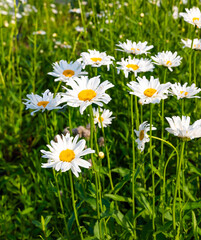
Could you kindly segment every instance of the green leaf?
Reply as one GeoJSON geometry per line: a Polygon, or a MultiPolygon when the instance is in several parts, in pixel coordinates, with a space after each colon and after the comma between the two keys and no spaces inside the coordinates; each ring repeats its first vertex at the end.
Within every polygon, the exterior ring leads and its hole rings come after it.
{"type": "Polygon", "coordinates": [[[196,201],[198,202],[188,202],[185,204],[183,209],[186,210],[201,209],[201,201],[196,201]]]}
{"type": "Polygon", "coordinates": [[[25,215],[33,211],[35,209],[31,207],[30,207],[25,209],[20,213],[23,215],[25,215]]]}
{"type": "Polygon", "coordinates": [[[45,221],[43,216],[41,216],[41,223],[42,229],[45,233],[45,221]]]}
{"type": "Polygon", "coordinates": [[[47,226],[47,225],[51,219],[53,217],[49,215],[49,217],[48,215],[45,219],[45,226],[47,226]]]}
{"type": "Polygon", "coordinates": [[[129,174],[131,174],[131,173],[130,169],[119,167],[120,168],[116,168],[112,169],[112,173],[113,172],[119,173],[122,177],[124,177],[129,174]]]}
{"type": "Polygon", "coordinates": [[[32,223],[37,227],[41,229],[42,229],[41,223],[39,221],[35,220],[33,220],[32,223]]]}
{"type": "Polygon", "coordinates": [[[201,172],[190,162],[188,161],[189,170],[190,172],[195,173],[200,176],[201,176],[201,172]]]}
{"type": "Polygon", "coordinates": [[[132,202],[132,199],[131,198],[118,195],[110,194],[105,194],[104,196],[112,199],[116,201],[127,202],[132,202]]]}
{"type": "Polygon", "coordinates": [[[192,223],[193,231],[195,239],[196,240],[198,239],[197,225],[196,215],[195,214],[193,210],[192,212],[192,223]]]}

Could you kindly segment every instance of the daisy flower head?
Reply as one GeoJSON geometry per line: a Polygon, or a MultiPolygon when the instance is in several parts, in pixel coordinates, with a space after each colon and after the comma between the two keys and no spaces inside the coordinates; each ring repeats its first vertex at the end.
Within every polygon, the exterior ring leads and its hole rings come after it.
{"type": "Polygon", "coordinates": [[[60,109],[63,107],[58,106],[61,102],[62,104],[62,98],[60,94],[57,94],[54,99],[54,94],[52,93],[47,89],[42,95],[42,97],[36,94],[27,94],[27,98],[29,99],[23,99],[27,102],[23,102],[26,106],[26,111],[27,109],[31,109],[35,110],[30,114],[33,116],[35,112],[42,110],[43,113],[46,110],[60,109]]]}
{"type": "MultiPolygon", "coordinates": [[[[148,135],[147,134],[148,131],[150,131],[150,124],[146,123],[148,122],[146,121],[142,123],[142,125],[141,123],[139,127],[139,131],[135,130],[134,131],[136,134],[138,138],[137,137],[136,141],[138,145],[138,149],[142,152],[143,151],[145,147],[145,143],[149,142],[150,140],[148,135]]],[[[156,130],[156,128],[152,126],[152,130],[156,130]]]]}
{"type": "Polygon", "coordinates": [[[55,77],[55,81],[62,81],[67,83],[75,77],[79,77],[83,75],[87,75],[89,73],[85,72],[82,72],[82,68],[83,68],[81,63],[77,61],[73,62],[71,61],[68,65],[67,61],[63,60],[61,60],[58,62],[53,63],[53,72],[49,72],[48,74],[55,77]]]}
{"type": "Polygon", "coordinates": [[[201,98],[198,96],[194,96],[197,94],[201,91],[201,89],[197,88],[194,83],[193,85],[192,83],[192,85],[187,87],[187,86],[188,83],[183,84],[185,85],[182,85],[179,83],[174,83],[176,84],[171,84],[170,93],[171,91],[172,95],[178,96],[177,97],[178,100],[184,98],[201,98]]]}
{"type": "Polygon", "coordinates": [[[81,171],[80,167],[89,168],[91,167],[91,164],[87,161],[82,159],[81,157],[86,155],[88,154],[95,153],[95,151],[90,148],[85,149],[86,141],[83,139],[79,141],[78,140],[79,136],[78,134],[75,138],[71,137],[69,133],[68,132],[65,136],[63,135],[58,135],[56,136],[57,140],[57,142],[56,142],[52,140],[49,145],[47,145],[50,151],[40,150],[43,154],[42,158],[47,158],[49,162],[45,163],[42,163],[42,168],[53,168],[57,171],[60,171],[65,172],[71,169],[71,170],[76,177],[78,177],[81,171]]]}
{"type": "Polygon", "coordinates": [[[106,52],[101,52],[94,50],[88,50],[88,52],[84,52],[80,54],[81,56],[81,58],[77,60],[80,61],[82,64],[84,69],[86,65],[91,65],[93,67],[99,67],[103,65],[107,65],[107,70],[111,69],[110,68],[110,65],[113,64],[114,57],[107,55],[106,52]]]}
{"type": "Polygon", "coordinates": [[[93,108],[94,124],[98,124],[98,127],[101,128],[101,121],[104,128],[105,127],[106,127],[112,123],[112,119],[114,119],[114,117],[111,117],[113,112],[112,112],[107,109],[108,110],[104,109],[104,111],[101,107],[100,109],[100,113],[99,114],[99,109],[97,109],[93,108]]]}
{"type": "Polygon", "coordinates": [[[107,80],[103,82],[100,85],[100,76],[97,76],[90,79],[86,76],[81,76],[81,78],[75,78],[73,82],[72,80],[69,84],[69,86],[73,89],[69,89],[65,87],[63,87],[66,91],[66,93],[63,93],[63,102],[67,102],[67,105],[74,107],[80,107],[80,113],[83,114],[84,110],[90,105],[93,103],[98,105],[99,106],[103,106],[103,103],[107,104],[111,99],[109,95],[104,92],[115,85],[112,84],[107,80]]]}
{"type": "Polygon", "coordinates": [[[116,44],[116,46],[120,47],[120,49],[116,49],[116,50],[125,52],[127,53],[136,55],[145,54],[149,53],[148,50],[152,49],[154,46],[153,45],[149,46],[147,46],[147,41],[143,42],[138,42],[138,43],[130,41],[131,40],[125,40],[128,42],[121,43],[119,40],[119,44],[116,44]]]}
{"type": "Polygon", "coordinates": [[[181,40],[184,45],[183,48],[188,47],[186,48],[191,48],[192,46],[192,49],[199,50],[201,50],[201,39],[196,39],[198,38],[194,39],[193,38],[193,43],[192,45],[192,40],[191,39],[187,39],[186,41],[182,39],[181,40]]]}
{"type": "Polygon", "coordinates": [[[171,71],[173,71],[172,68],[172,67],[176,67],[180,65],[182,58],[183,57],[177,56],[177,52],[172,53],[171,51],[165,51],[167,52],[162,51],[164,52],[160,52],[156,55],[151,57],[155,62],[156,65],[162,65],[166,67],[171,71]]]}
{"type": "Polygon", "coordinates": [[[190,9],[186,9],[188,8],[184,9],[186,10],[186,13],[184,12],[179,13],[180,15],[181,16],[185,19],[183,20],[195,26],[197,26],[197,28],[201,28],[201,13],[199,8],[198,7],[194,7],[190,9]]]}
{"type": "Polygon", "coordinates": [[[128,75],[130,72],[135,74],[136,77],[139,72],[146,72],[150,71],[152,72],[154,68],[154,66],[151,61],[152,60],[144,59],[137,59],[135,58],[131,59],[130,55],[128,58],[124,60],[124,58],[121,59],[121,62],[116,62],[121,66],[117,67],[118,75],[120,72],[120,70],[123,70],[124,73],[126,78],[128,78],[128,75]]]}
{"type": "Polygon", "coordinates": [[[141,77],[137,77],[137,81],[132,81],[126,85],[132,90],[132,91],[129,93],[137,96],[140,98],[140,102],[142,105],[152,103],[159,103],[161,99],[166,99],[168,96],[168,88],[169,88],[171,84],[169,82],[165,84],[160,84],[159,80],[157,77],[155,80],[153,76],[150,77],[150,82],[144,75],[141,79],[141,77]]]}
{"type": "Polygon", "coordinates": [[[170,128],[166,128],[167,131],[172,134],[180,138],[182,138],[182,140],[191,140],[195,138],[200,138],[201,136],[201,120],[197,120],[194,124],[190,125],[190,117],[188,116],[182,116],[182,118],[181,118],[178,116],[173,116],[172,118],[166,117],[166,119],[168,122],[170,126],[170,128]]]}
{"type": "Polygon", "coordinates": [[[39,30],[32,33],[34,35],[46,35],[46,32],[42,30],[39,30]]]}

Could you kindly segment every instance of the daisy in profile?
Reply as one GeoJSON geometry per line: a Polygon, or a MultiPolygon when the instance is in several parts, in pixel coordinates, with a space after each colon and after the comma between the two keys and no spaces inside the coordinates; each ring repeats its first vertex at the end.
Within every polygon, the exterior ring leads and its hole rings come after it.
{"type": "Polygon", "coordinates": [[[193,46],[192,44],[192,40],[191,39],[187,39],[186,41],[182,39],[181,40],[184,45],[183,48],[188,47],[186,48],[191,48],[191,44],[192,45],[192,49],[199,50],[201,50],[201,39],[196,39],[198,38],[194,39],[193,40],[193,46]]]}
{"type": "Polygon", "coordinates": [[[180,65],[182,58],[183,57],[177,56],[177,52],[172,53],[171,51],[165,51],[167,52],[162,51],[164,52],[159,52],[158,54],[153,57],[154,56],[150,57],[154,60],[156,65],[162,65],[166,67],[171,71],[173,71],[172,68],[172,67],[176,67],[180,65]]]}
{"type": "Polygon", "coordinates": [[[172,118],[166,117],[166,119],[168,122],[170,126],[170,128],[166,128],[166,129],[169,133],[173,134],[178,137],[183,139],[184,140],[191,140],[195,138],[200,138],[201,136],[201,120],[197,120],[194,124],[190,125],[190,117],[188,116],[182,116],[182,118],[181,118],[178,116],[173,116],[172,118]]]}
{"type": "Polygon", "coordinates": [[[49,145],[47,145],[50,151],[40,150],[43,154],[42,158],[47,158],[49,162],[45,163],[42,163],[42,168],[53,168],[57,171],[60,171],[65,172],[71,169],[71,170],[76,177],[78,177],[81,171],[80,167],[89,168],[91,167],[91,164],[87,161],[80,158],[88,154],[95,153],[95,151],[90,148],[85,149],[86,141],[83,139],[79,141],[78,140],[79,136],[78,134],[75,138],[71,137],[69,133],[68,132],[65,136],[63,135],[58,135],[56,136],[57,140],[57,142],[56,142],[52,140],[49,145]]]}
{"type": "MultiPolygon", "coordinates": [[[[147,121],[143,122],[141,125],[140,123],[139,130],[140,131],[134,130],[134,131],[136,134],[138,138],[137,137],[136,141],[138,145],[138,149],[142,152],[143,151],[145,147],[145,143],[149,142],[150,140],[148,135],[147,134],[148,131],[150,131],[150,124],[147,124],[147,121]]],[[[156,130],[156,128],[152,126],[152,130],[156,130]]]]}
{"type": "Polygon", "coordinates": [[[152,72],[154,68],[154,66],[151,61],[152,60],[144,59],[137,59],[135,58],[131,59],[130,55],[128,58],[124,60],[124,58],[121,59],[121,62],[116,62],[121,66],[117,67],[118,75],[120,72],[120,70],[123,70],[124,73],[126,78],[128,78],[128,75],[130,72],[135,74],[136,77],[139,72],[146,72],[150,71],[152,72]]]}
{"type": "Polygon", "coordinates": [[[79,77],[83,75],[87,75],[89,73],[85,72],[82,72],[82,68],[83,68],[81,63],[77,61],[73,62],[71,61],[68,65],[67,61],[63,60],[61,60],[58,62],[53,63],[53,72],[49,72],[48,74],[52,76],[56,77],[54,81],[62,81],[68,83],[68,81],[74,79],[74,77],[79,77]]]}
{"type": "Polygon", "coordinates": [[[187,87],[187,84],[189,83],[184,83],[186,84],[182,85],[179,83],[174,83],[176,84],[171,84],[170,91],[172,94],[173,95],[177,96],[177,98],[178,100],[184,98],[201,98],[198,96],[194,96],[197,94],[201,91],[201,89],[197,88],[194,83],[193,85],[192,83],[192,85],[187,87]]]}
{"type": "Polygon", "coordinates": [[[126,85],[132,90],[132,91],[129,93],[137,96],[140,98],[140,102],[142,105],[152,103],[159,103],[161,99],[166,99],[168,96],[168,88],[169,88],[171,84],[169,82],[165,84],[160,84],[159,80],[157,77],[155,80],[153,76],[150,77],[150,82],[144,75],[141,79],[141,77],[137,77],[137,81],[132,81],[126,85]]]}
{"type": "Polygon", "coordinates": [[[75,78],[73,82],[72,80],[69,84],[69,86],[73,89],[69,89],[65,87],[63,87],[66,91],[66,93],[63,93],[63,102],[67,102],[67,105],[74,107],[80,107],[80,112],[82,115],[84,111],[90,104],[94,103],[100,106],[103,106],[103,103],[107,104],[111,99],[109,95],[105,93],[106,90],[114,86],[113,84],[106,80],[100,84],[100,76],[97,76],[90,79],[86,76],[81,76],[81,78],[75,78]]]}
{"type": "Polygon", "coordinates": [[[27,109],[31,109],[35,110],[30,114],[33,116],[35,112],[42,110],[43,113],[46,110],[60,109],[63,107],[57,106],[62,103],[62,99],[60,94],[57,94],[54,99],[54,94],[52,93],[47,89],[42,95],[42,97],[36,94],[27,94],[27,98],[29,99],[23,99],[27,102],[23,102],[26,106],[26,111],[27,109]]]}
{"type": "Polygon", "coordinates": [[[125,40],[128,41],[123,43],[119,42],[120,43],[115,45],[121,48],[120,49],[116,49],[116,50],[125,52],[127,53],[136,55],[145,54],[149,53],[148,51],[154,47],[153,45],[149,46],[147,46],[147,41],[143,42],[138,42],[138,43],[130,41],[131,40],[125,40]]]}
{"type": "Polygon", "coordinates": [[[185,11],[186,9],[186,13],[184,12],[179,13],[180,15],[181,16],[185,19],[183,20],[193,25],[199,27],[197,28],[201,28],[201,13],[199,8],[198,7],[194,7],[190,9],[187,9],[186,7],[185,11]]]}
{"type": "Polygon", "coordinates": [[[100,110],[101,116],[99,113],[99,109],[97,109],[93,108],[94,124],[98,124],[98,127],[101,128],[101,121],[104,128],[105,127],[106,127],[112,123],[112,119],[114,119],[114,117],[111,117],[113,112],[112,112],[107,109],[108,110],[104,109],[104,111],[101,107],[100,110]]]}
{"type": "Polygon", "coordinates": [[[110,69],[110,65],[113,64],[114,57],[108,55],[107,56],[105,52],[101,52],[94,50],[88,50],[88,52],[84,52],[80,54],[81,56],[81,58],[77,60],[82,63],[84,69],[86,65],[91,65],[93,67],[99,67],[103,65],[106,65],[108,70],[110,69]]]}
{"type": "Polygon", "coordinates": [[[40,31],[36,31],[31,34],[35,35],[46,35],[46,32],[42,30],[38,30],[40,31]]]}

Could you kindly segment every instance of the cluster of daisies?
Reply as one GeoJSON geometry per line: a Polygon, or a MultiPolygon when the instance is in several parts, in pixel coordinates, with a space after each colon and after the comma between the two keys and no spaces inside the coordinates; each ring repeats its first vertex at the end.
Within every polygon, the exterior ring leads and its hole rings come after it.
{"type": "MultiPolygon", "coordinates": [[[[44,92],[41,96],[32,93],[27,95],[27,99],[24,100],[24,104],[26,105],[26,109],[33,109],[32,116],[36,112],[42,110],[43,113],[46,110],[60,109],[67,105],[73,107],[79,107],[82,115],[88,106],[92,104],[96,104],[100,107],[97,109],[93,108],[93,112],[94,124],[98,124],[98,128],[106,127],[112,123],[112,112],[107,109],[102,109],[103,104],[108,104],[112,98],[105,91],[115,86],[107,80],[102,82],[99,75],[88,79],[88,72],[84,71],[86,65],[90,65],[93,67],[98,67],[106,64],[108,71],[113,59],[115,58],[106,55],[106,53],[100,53],[94,50],[89,50],[89,53],[84,51],[81,55],[81,58],[74,62],[67,63],[67,61],[62,60],[53,64],[53,72],[47,73],[55,78],[55,81],[62,81],[64,84],[63,88],[64,92],[55,94],[51,93],[49,89],[44,92]]],[[[43,157],[48,159],[48,163],[42,164],[42,167],[47,168],[53,167],[55,170],[64,172],[71,169],[75,176],[78,177],[80,172],[81,172],[80,167],[88,168],[92,165],[87,161],[80,158],[87,154],[94,153],[95,151],[89,148],[85,149],[86,142],[84,139],[78,142],[78,135],[73,139],[69,133],[65,135],[56,135],[56,141],[51,141],[49,146],[47,145],[50,151],[46,151],[42,150],[43,157]]]]}
{"type": "MultiPolygon", "coordinates": [[[[140,98],[139,103],[143,105],[153,103],[160,103],[160,101],[168,98],[168,96],[172,95],[176,96],[178,100],[185,98],[199,98],[199,96],[194,96],[201,91],[201,89],[197,88],[194,83],[190,86],[187,86],[188,82],[183,85],[176,83],[172,84],[169,82],[160,85],[159,79],[151,76],[149,81],[145,76],[142,77],[136,77],[136,80],[129,83],[127,85],[131,91],[130,90],[130,94],[134,95],[140,98]]],[[[136,75],[140,72],[144,72],[153,71],[154,67],[153,63],[148,59],[139,59],[133,58],[133,59],[129,56],[128,58],[119,62],[120,67],[117,67],[118,71],[122,70],[127,78],[129,73],[136,75]]],[[[173,117],[173,121],[175,125],[174,129],[169,117],[165,119],[170,123],[172,131],[168,128],[165,129],[177,136],[184,138],[190,139],[198,137],[201,137],[201,124],[200,127],[200,131],[197,135],[193,135],[189,128],[198,127],[200,120],[195,123],[197,124],[190,126],[189,124],[187,127],[185,119],[189,119],[189,117],[184,117],[183,115],[182,120],[178,120],[179,117],[173,117]]],[[[168,68],[171,72],[173,70],[172,68],[180,65],[182,58],[176,54],[177,52],[173,53],[169,51],[164,52],[159,52],[155,57],[151,57],[156,65],[161,65],[168,68]]],[[[142,42],[137,43],[127,40],[127,43],[119,43],[117,46],[121,47],[120,51],[122,51],[136,55],[147,54],[148,52],[154,46],[147,46],[147,42],[141,43],[142,42]]],[[[138,149],[144,151],[145,143],[150,141],[147,133],[150,129],[150,125],[145,120],[139,127],[139,131],[135,130],[137,137],[136,141],[138,144],[138,149]]],[[[152,131],[157,129],[152,126],[152,131]]]]}
{"type": "MultiPolygon", "coordinates": [[[[108,126],[112,121],[112,113],[108,110],[100,108],[104,104],[108,104],[112,98],[105,91],[115,86],[107,80],[101,83],[100,76],[89,78],[84,70],[87,65],[95,68],[103,66],[107,66],[107,70],[110,71],[110,65],[113,65],[114,57],[108,55],[104,52],[100,52],[95,50],[88,50],[88,52],[83,52],[78,60],[68,63],[65,59],[53,64],[53,71],[47,74],[55,77],[55,81],[62,81],[64,85],[63,88],[64,92],[55,94],[55,95],[48,90],[43,93],[42,97],[36,94],[28,94],[25,100],[26,109],[33,109],[32,115],[41,109],[43,113],[46,110],[60,109],[67,105],[73,107],[79,107],[81,115],[85,111],[88,106],[92,104],[96,104],[100,107],[97,109],[93,108],[94,124],[98,124],[99,128],[108,126]],[[62,106],[59,104],[65,104],[62,106]]],[[[183,86],[179,83],[169,83],[160,84],[159,79],[151,76],[149,81],[145,76],[137,77],[138,73],[143,72],[153,72],[154,65],[161,65],[167,68],[171,71],[181,63],[182,57],[178,56],[176,52],[166,51],[160,52],[156,55],[151,57],[151,59],[136,58],[137,55],[143,54],[147,55],[153,46],[148,46],[146,42],[134,42],[127,40],[126,42],[117,44],[118,48],[117,50],[125,52],[134,56],[134,57],[122,58],[117,67],[117,72],[123,71],[127,79],[129,74],[133,76],[133,80],[127,84],[130,90],[130,94],[134,95],[140,98],[139,103],[143,105],[159,103],[171,95],[175,95],[177,99],[190,98],[200,98],[196,96],[201,90],[193,84],[190,87],[186,82],[183,86]],[[134,81],[135,76],[137,81],[134,81]]],[[[46,151],[42,150],[43,157],[48,159],[48,163],[42,165],[42,167],[52,167],[56,170],[66,171],[70,169],[77,176],[81,172],[80,167],[90,168],[89,162],[80,158],[88,153],[94,153],[94,150],[89,148],[84,150],[86,142],[84,139],[78,142],[78,137],[73,138],[68,133],[67,135],[57,136],[58,142],[52,141],[48,147],[50,151],[46,151]]],[[[185,116],[179,117],[174,116],[173,118],[166,118],[170,125],[170,128],[166,128],[167,131],[175,135],[184,139],[191,139],[201,137],[201,120],[196,121],[193,125],[190,125],[190,118],[185,116]]],[[[143,152],[145,145],[149,140],[147,133],[150,129],[150,124],[146,121],[139,125],[139,130],[135,130],[137,137],[138,148],[143,152]]],[[[185,20],[196,26],[200,27],[201,13],[194,8],[186,11],[188,13],[181,13],[185,20]]],[[[193,48],[196,48],[197,39],[193,39],[193,48]]],[[[152,125],[152,130],[157,130],[152,125]]]]}

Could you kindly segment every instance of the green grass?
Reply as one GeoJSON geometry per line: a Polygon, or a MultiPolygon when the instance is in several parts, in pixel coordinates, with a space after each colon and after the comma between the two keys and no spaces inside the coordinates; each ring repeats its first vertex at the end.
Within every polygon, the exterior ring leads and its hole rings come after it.
{"type": "MultiPolygon", "coordinates": [[[[72,191],[68,172],[63,173],[57,172],[55,176],[52,169],[41,169],[41,149],[47,150],[47,139],[53,140],[56,134],[61,134],[64,128],[69,126],[69,111],[71,115],[72,129],[90,123],[89,108],[81,116],[78,108],[67,107],[45,113],[38,112],[32,117],[29,110],[25,110],[23,102],[27,94],[35,93],[40,95],[47,89],[55,93],[59,83],[47,73],[52,71],[52,63],[61,60],[74,61],[80,57],[80,53],[92,48],[115,57],[114,65],[108,72],[105,66],[97,69],[97,74],[101,76],[101,81],[110,80],[115,86],[106,92],[113,98],[106,107],[112,111],[115,118],[111,126],[104,129],[106,145],[98,148],[106,154],[102,160],[94,153],[94,166],[91,170],[84,169],[78,178],[73,177],[75,196],[75,202],[82,234],[85,240],[100,239],[135,239],[150,240],[155,238],[159,240],[172,239],[182,240],[201,239],[201,204],[200,181],[201,171],[200,138],[185,143],[182,169],[180,185],[181,204],[178,195],[176,201],[176,231],[173,230],[173,205],[176,180],[177,157],[173,147],[164,143],[163,157],[161,154],[161,142],[153,138],[152,147],[147,143],[144,151],[140,154],[135,143],[135,168],[133,174],[132,141],[132,128],[129,90],[126,84],[132,80],[131,75],[126,79],[123,73],[117,74],[116,64],[122,57],[127,58],[127,54],[116,50],[119,41],[124,42],[128,39],[134,41],[147,41],[149,45],[154,45],[147,57],[148,58],[164,50],[175,51],[183,57],[181,65],[175,68],[173,72],[167,71],[166,81],[183,83],[195,80],[197,87],[201,87],[201,78],[200,51],[191,53],[191,49],[182,48],[181,39],[193,37],[194,27],[180,18],[172,19],[172,6],[177,5],[180,12],[184,12],[185,8],[200,7],[199,1],[190,1],[187,5],[179,4],[179,1],[162,0],[162,5],[158,7],[146,1],[127,1],[128,7],[120,0],[121,8],[115,1],[89,0],[87,5],[82,5],[82,15],[69,12],[70,6],[78,8],[80,3],[76,1],[56,3],[58,14],[53,14],[50,5],[54,1],[29,1],[29,4],[35,5],[38,11],[20,19],[16,23],[5,27],[5,21],[11,22],[11,15],[0,15],[0,22],[0,131],[0,204],[0,239],[14,240],[19,239],[81,239],[76,223],[72,200],[72,191]],[[152,174],[154,174],[155,186],[154,222],[155,228],[153,232],[153,197],[152,174]],[[110,184],[107,151],[111,162],[111,173],[114,186],[113,191],[110,184]],[[55,47],[54,39],[69,44],[71,48],[55,47]],[[80,33],[75,31],[75,26],[83,26],[88,30],[80,33]],[[31,34],[37,30],[44,30],[47,34],[43,36],[31,34]],[[105,11],[105,17],[99,19],[96,14],[105,11]],[[101,183],[101,197],[96,190],[96,179],[100,190],[101,183]],[[87,18],[85,12],[95,12],[87,18]],[[44,120],[44,114],[47,114],[47,128],[44,120]],[[113,20],[109,25],[105,23],[106,19],[113,20]],[[153,167],[150,160],[150,151],[153,157],[153,167]],[[164,183],[164,167],[167,162],[165,177],[164,183]],[[100,220],[97,216],[97,210],[100,212],[100,220]],[[97,208],[97,195],[100,209],[97,208]],[[185,172],[185,182],[182,180],[185,172]],[[135,200],[135,205],[133,205],[133,195],[135,200]],[[144,17],[139,16],[144,12],[144,17]]],[[[201,99],[184,99],[184,115],[191,116],[191,123],[201,118],[201,99]]],[[[170,97],[164,101],[164,117],[182,116],[182,103],[174,97],[170,97]]],[[[161,119],[161,103],[153,105],[153,125],[158,128],[152,134],[160,139],[162,130],[161,119]]],[[[164,131],[164,140],[168,141],[178,150],[180,159],[182,145],[178,138],[164,131]]],[[[165,70],[162,66],[155,66],[153,73],[142,73],[138,76],[153,76],[163,82],[165,70]]],[[[139,106],[140,122],[150,121],[150,105],[139,106]]],[[[86,70],[91,78],[96,75],[96,70],[87,65],[86,70]]],[[[200,28],[195,33],[195,38],[201,38],[200,28]]],[[[102,129],[98,129],[97,138],[103,135],[102,129]]],[[[164,119],[164,127],[168,127],[168,123],[164,119]]],[[[86,141],[89,148],[91,141],[86,141]]],[[[93,138],[94,150],[96,144],[93,138]]],[[[63,91],[60,86],[58,91],[63,91]]]]}

